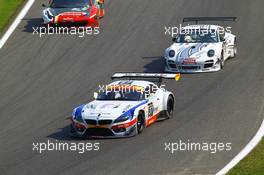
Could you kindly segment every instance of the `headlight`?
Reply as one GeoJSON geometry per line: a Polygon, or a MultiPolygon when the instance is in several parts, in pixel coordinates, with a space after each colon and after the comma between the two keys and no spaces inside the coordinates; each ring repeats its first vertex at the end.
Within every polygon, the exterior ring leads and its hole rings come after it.
{"type": "Polygon", "coordinates": [[[115,120],[114,123],[120,123],[128,120],[131,119],[132,115],[130,113],[126,113],[124,114],[115,120]]]}
{"type": "Polygon", "coordinates": [[[213,50],[209,50],[207,54],[209,58],[210,57],[213,57],[215,55],[215,51],[213,50]]]}
{"type": "Polygon", "coordinates": [[[53,15],[47,10],[46,12],[46,16],[50,19],[53,19],[53,15]]]}
{"type": "Polygon", "coordinates": [[[89,16],[89,13],[88,12],[84,12],[83,15],[84,16],[89,16]]]}
{"type": "Polygon", "coordinates": [[[175,55],[175,51],[174,50],[170,50],[169,53],[169,57],[174,57],[175,55]]]}

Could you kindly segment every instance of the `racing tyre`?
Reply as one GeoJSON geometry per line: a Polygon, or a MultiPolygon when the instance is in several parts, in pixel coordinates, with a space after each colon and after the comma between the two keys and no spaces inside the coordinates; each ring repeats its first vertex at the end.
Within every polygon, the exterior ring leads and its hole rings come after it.
{"type": "Polygon", "coordinates": [[[144,114],[141,112],[140,112],[137,118],[137,134],[139,134],[143,132],[145,126],[144,122],[145,124],[144,119],[144,114]]]}
{"type": "Polygon", "coordinates": [[[231,58],[235,58],[237,56],[237,52],[236,39],[235,39],[234,43],[233,54],[231,58]]]}
{"type": "Polygon", "coordinates": [[[224,61],[225,63],[224,59],[223,52],[221,55],[221,59],[219,60],[220,62],[220,68],[223,69],[224,67],[224,61]]]}
{"type": "Polygon", "coordinates": [[[174,100],[172,96],[170,95],[167,101],[167,110],[165,111],[165,115],[166,119],[172,118],[173,117],[174,107],[174,100]]]}

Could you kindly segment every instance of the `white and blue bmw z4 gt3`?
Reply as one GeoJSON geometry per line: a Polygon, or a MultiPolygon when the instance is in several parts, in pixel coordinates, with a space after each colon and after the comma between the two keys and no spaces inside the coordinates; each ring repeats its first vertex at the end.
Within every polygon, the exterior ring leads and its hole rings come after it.
{"type": "Polygon", "coordinates": [[[136,135],[142,132],[146,128],[158,120],[171,118],[173,115],[175,100],[173,93],[166,90],[162,87],[160,87],[152,82],[146,80],[135,80],[135,78],[167,78],[176,78],[177,81],[180,74],[149,74],[127,73],[117,73],[112,78],[127,79],[115,81],[108,85],[98,93],[94,93],[95,100],[87,104],[82,105],[74,109],[71,120],[72,120],[71,129],[71,136],[75,137],[92,138],[96,138],[127,137],[136,135]]]}

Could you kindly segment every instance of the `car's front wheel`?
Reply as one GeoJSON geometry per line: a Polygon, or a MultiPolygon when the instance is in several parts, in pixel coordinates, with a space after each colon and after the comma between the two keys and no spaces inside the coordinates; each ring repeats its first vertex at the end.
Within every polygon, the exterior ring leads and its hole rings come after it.
{"type": "Polygon", "coordinates": [[[139,134],[143,132],[145,126],[144,122],[145,124],[144,118],[144,114],[141,112],[140,112],[137,118],[137,127],[136,125],[137,129],[137,133],[139,134]]]}

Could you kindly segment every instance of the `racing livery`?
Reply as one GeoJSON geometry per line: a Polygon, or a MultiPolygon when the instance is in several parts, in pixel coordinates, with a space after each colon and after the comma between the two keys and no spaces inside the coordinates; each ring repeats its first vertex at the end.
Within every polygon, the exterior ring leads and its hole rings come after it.
{"type": "Polygon", "coordinates": [[[144,80],[132,80],[137,77],[151,78],[155,77],[164,78],[179,78],[179,75],[171,74],[140,74],[118,73],[113,76],[113,78],[128,78],[124,80],[117,80],[106,86],[105,90],[100,90],[99,93],[95,93],[94,96],[95,100],[87,104],[82,105],[74,109],[72,114],[71,135],[75,137],[83,137],[87,138],[100,137],[127,137],[136,135],[140,133],[148,126],[159,120],[171,118],[173,115],[175,100],[173,93],[168,91],[152,82],[144,80]]]}
{"type": "MultiPolygon", "coordinates": [[[[222,27],[218,25],[205,25],[198,24],[194,25],[189,25],[182,28],[182,32],[175,38],[173,38],[173,43],[170,47],[166,49],[165,54],[165,72],[180,72],[184,73],[207,72],[218,71],[224,67],[225,61],[229,58],[235,57],[237,53],[236,42],[236,36],[231,33],[231,31],[227,31],[222,27]]],[[[208,17],[204,18],[184,18],[184,22],[188,21],[211,21],[218,20],[227,21],[236,20],[236,17],[223,17],[219,18],[215,17],[208,17]]]]}
{"type": "MultiPolygon", "coordinates": [[[[74,26],[78,27],[81,26],[85,26],[98,27],[99,25],[99,19],[104,17],[105,12],[104,9],[104,0],[50,0],[49,3],[48,8],[44,9],[42,13],[43,24],[47,25],[58,26],[72,27],[74,26]]],[[[42,6],[46,7],[45,5],[42,6]]]]}

